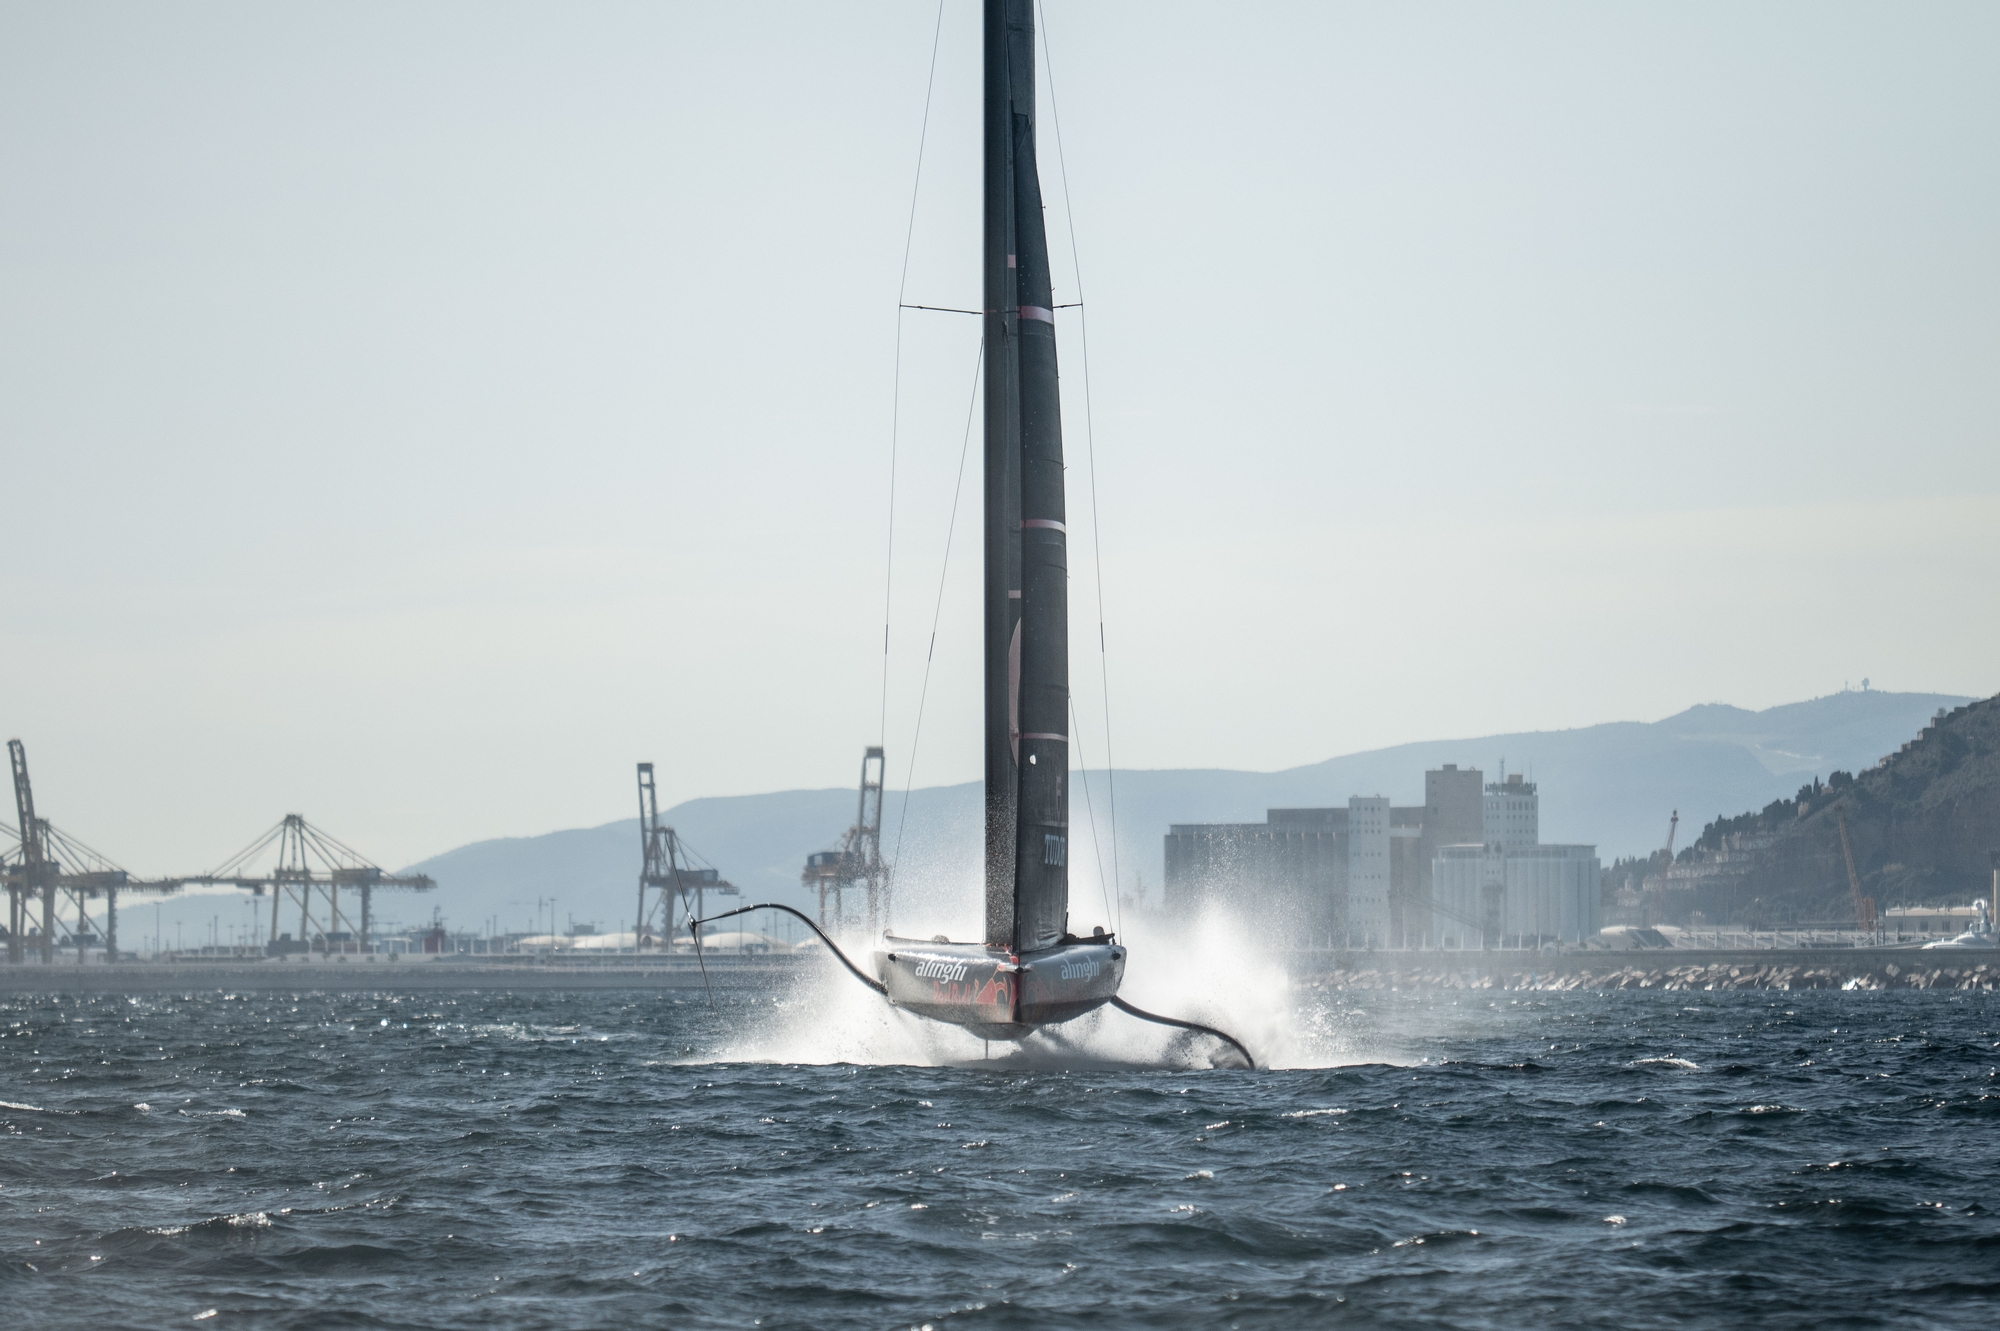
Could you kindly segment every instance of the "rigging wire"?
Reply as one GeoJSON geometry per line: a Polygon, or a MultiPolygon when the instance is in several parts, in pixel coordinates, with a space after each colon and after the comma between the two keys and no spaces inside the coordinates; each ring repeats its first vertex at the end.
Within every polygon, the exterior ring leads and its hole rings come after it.
{"type": "Polygon", "coordinates": [[[895,851],[891,863],[899,862],[920,740],[924,710],[935,650],[935,642],[940,621],[955,530],[956,517],[962,494],[963,477],[973,423],[977,412],[984,347],[983,337],[977,354],[952,506],[924,672],[899,818],[895,851]]]}
{"type": "Polygon", "coordinates": [[[919,147],[898,290],[892,396],[891,447],[888,495],[888,515],[885,557],[884,640],[878,743],[886,748],[886,735],[890,656],[890,626],[893,586],[893,554],[897,455],[900,415],[901,346],[908,273],[932,100],[945,0],[939,0],[920,136],[919,147]]]}
{"type": "MultiPolygon", "coordinates": [[[[690,923],[690,939],[700,967],[709,1006],[715,1009],[712,985],[705,968],[705,951],[699,933],[700,921],[695,920],[695,909],[689,898],[686,884],[681,875],[680,859],[699,861],[698,867],[713,869],[715,865],[692,847],[674,829],[669,828],[672,846],[668,866],[675,891],[679,894],[684,912],[690,923]]],[[[671,914],[668,915],[668,944],[672,946],[671,914]]]]}
{"type": "MultiPolygon", "coordinates": [[[[1086,808],[1101,889],[1105,887],[1102,846],[1094,816],[1094,807],[1088,781],[1087,761],[1081,751],[1082,745],[1080,737],[1081,727],[1072,696],[1070,703],[1072,737],[1075,742],[1082,785],[1086,800],[1086,808]]],[[[1107,891],[1105,901],[1107,924],[1118,922],[1107,891]]]]}
{"type": "Polygon", "coordinates": [[[1115,780],[1104,612],[1101,542],[1094,450],[1094,419],[1090,386],[1086,309],[1071,197],[1061,134],[1059,110],[1048,41],[1046,15],[1040,0],[1036,0],[1037,20],[1043,48],[1043,68],[1046,76],[1063,190],[1065,220],[1072,252],[1072,272],[1077,284],[1081,357],[1082,361],[1088,470],[1090,487],[1094,570],[1100,644],[1100,676],[1106,744],[1106,781],[1108,786],[1116,925],[1122,935],[1122,885],[1116,822],[1115,780]]]}
{"type": "Polygon", "coordinates": [[[700,969],[708,1002],[713,1012],[716,1008],[712,987],[705,967],[705,951],[702,945],[699,931],[702,922],[694,920],[695,911],[688,898],[685,884],[681,882],[678,870],[674,868],[673,875],[681,896],[685,913],[692,922],[690,928],[691,939],[700,969]]]}
{"type": "MultiPolygon", "coordinates": [[[[679,864],[680,852],[686,848],[679,843],[678,834],[670,829],[668,867],[675,889],[681,897],[682,905],[690,924],[690,938],[700,969],[708,1003],[712,1011],[716,1010],[711,983],[706,971],[705,954],[700,935],[700,922],[696,920],[694,908],[688,897],[686,885],[681,876],[679,864]]],[[[669,906],[667,923],[669,950],[673,946],[671,906],[669,906]]],[[[638,938],[635,933],[635,954],[638,947],[638,938]]]]}

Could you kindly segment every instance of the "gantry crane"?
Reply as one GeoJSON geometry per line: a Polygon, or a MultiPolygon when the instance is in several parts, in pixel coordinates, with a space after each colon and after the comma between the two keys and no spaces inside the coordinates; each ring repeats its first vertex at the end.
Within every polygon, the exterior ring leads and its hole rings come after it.
{"type": "Polygon", "coordinates": [[[817,893],[820,928],[832,931],[845,923],[844,894],[851,889],[865,892],[867,932],[872,936],[886,924],[890,899],[890,869],[881,857],[881,825],[883,813],[884,751],[879,745],[866,747],[861,774],[856,822],[843,835],[838,849],[810,854],[800,882],[817,893]]]}
{"type": "Polygon", "coordinates": [[[181,889],[182,879],[138,880],[104,856],[58,829],[37,814],[24,744],[17,738],[8,743],[19,828],[17,850],[1,867],[8,893],[8,962],[24,963],[32,904],[40,902],[39,950],[42,962],[51,964],[58,946],[75,946],[82,963],[90,946],[102,943],[108,962],[117,960],[117,903],[120,892],[170,893],[181,889]],[[101,926],[92,916],[92,901],[103,903],[101,926]],[[60,905],[71,906],[73,919],[65,920],[60,905]]]}
{"type": "Polygon", "coordinates": [[[20,740],[12,739],[8,745],[17,810],[19,847],[18,864],[9,872],[9,961],[16,964],[23,962],[28,903],[39,898],[43,906],[42,946],[44,962],[53,960],[54,912],[54,880],[58,870],[47,854],[47,838],[35,809],[24,746],[20,740]]]}
{"type": "Polygon", "coordinates": [[[272,896],[271,941],[277,951],[283,906],[299,907],[299,950],[370,951],[372,893],[377,887],[425,891],[436,886],[427,875],[393,876],[293,813],[210,874],[142,881],[37,815],[24,746],[17,738],[8,744],[20,830],[18,851],[3,866],[9,898],[8,957],[14,964],[24,961],[30,908],[40,900],[39,948],[43,962],[51,962],[58,946],[77,946],[79,962],[100,939],[108,961],[117,959],[117,903],[121,893],[171,894],[193,884],[229,885],[272,896]],[[253,860],[275,846],[277,864],[266,874],[249,872],[253,860]],[[342,888],[359,895],[358,919],[341,905],[342,888]],[[92,902],[103,902],[101,931],[92,916],[92,902]],[[74,921],[62,919],[61,901],[73,906],[74,921]]]}
{"type": "MultiPolygon", "coordinates": [[[[689,921],[705,918],[705,891],[716,891],[720,895],[741,895],[738,888],[720,877],[718,869],[687,864],[688,850],[673,827],[659,824],[653,763],[641,762],[637,766],[642,854],[637,920],[635,926],[635,952],[655,949],[670,951],[675,937],[677,902],[689,921]],[[690,890],[695,895],[691,904],[688,900],[690,890]]],[[[697,926],[689,924],[693,945],[698,953],[702,948],[697,926]]]]}
{"type": "Polygon", "coordinates": [[[187,883],[234,886],[272,895],[269,940],[272,953],[285,950],[280,933],[283,908],[297,906],[299,933],[292,949],[305,952],[371,952],[372,896],[376,889],[433,890],[437,883],[427,875],[391,875],[297,814],[290,814],[214,871],[182,880],[187,883]],[[266,873],[255,873],[250,866],[275,849],[275,865],[266,873]],[[358,913],[341,905],[343,888],[358,897],[358,913]]]}

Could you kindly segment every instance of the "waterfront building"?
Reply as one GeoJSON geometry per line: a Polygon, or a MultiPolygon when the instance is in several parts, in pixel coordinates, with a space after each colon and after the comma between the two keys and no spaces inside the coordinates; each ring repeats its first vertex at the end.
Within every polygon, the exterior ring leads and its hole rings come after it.
{"type": "Polygon", "coordinates": [[[1586,939],[1602,928],[1598,864],[1593,846],[1539,844],[1539,790],[1518,774],[1486,784],[1479,769],[1447,765],[1425,773],[1425,804],[1397,807],[1381,796],[1353,796],[1344,808],[1269,809],[1265,823],[1174,824],[1164,841],[1167,912],[1190,922],[1218,905],[1239,909],[1297,939],[1313,945],[1471,948],[1586,939]]]}
{"type": "Polygon", "coordinates": [[[1515,939],[1581,943],[1602,929],[1601,868],[1594,845],[1558,844],[1533,844],[1503,850],[1505,889],[1499,931],[1503,941],[1515,939]]]}
{"type": "Polygon", "coordinates": [[[1353,796],[1348,801],[1347,931],[1353,936],[1353,946],[1387,946],[1390,938],[1391,838],[1391,806],[1388,798],[1353,796]]]}
{"type": "Polygon", "coordinates": [[[1350,808],[1269,808],[1265,823],[1174,824],[1164,839],[1165,905],[1169,915],[1191,922],[1218,906],[1245,913],[1306,945],[1344,943],[1354,931],[1373,929],[1378,936],[1400,937],[1402,913],[1424,867],[1418,851],[1425,813],[1421,807],[1390,806],[1385,848],[1388,870],[1386,927],[1375,905],[1365,919],[1351,919],[1349,888],[1354,861],[1350,848],[1350,808]]]}
{"type": "Polygon", "coordinates": [[[1502,845],[1496,842],[1441,847],[1434,865],[1436,938],[1441,947],[1473,949],[1485,946],[1527,946],[1551,942],[1579,943],[1596,935],[1603,928],[1601,870],[1594,845],[1502,845]]]}
{"type": "Polygon", "coordinates": [[[1536,785],[1523,779],[1519,772],[1485,786],[1482,804],[1482,841],[1507,847],[1535,845],[1539,843],[1539,803],[1536,785]]]}
{"type": "Polygon", "coordinates": [[[1476,768],[1461,769],[1455,764],[1445,764],[1440,768],[1426,772],[1423,829],[1426,842],[1424,860],[1430,860],[1437,846],[1477,843],[1486,839],[1487,816],[1482,771],[1476,768]]]}
{"type": "Polygon", "coordinates": [[[1882,913],[1882,928],[1892,935],[1912,934],[1952,936],[1965,931],[1978,919],[1978,913],[1973,906],[1913,906],[1897,905],[1886,908],[1882,913]]]}
{"type": "Polygon", "coordinates": [[[1319,942],[1344,926],[1347,873],[1346,809],[1294,810],[1271,809],[1264,823],[1172,825],[1165,839],[1165,905],[1176,918],[1192,921],[1217,908],[1238,910],[1251,905],[1257,918],[1285,934],[1319,942]]]}

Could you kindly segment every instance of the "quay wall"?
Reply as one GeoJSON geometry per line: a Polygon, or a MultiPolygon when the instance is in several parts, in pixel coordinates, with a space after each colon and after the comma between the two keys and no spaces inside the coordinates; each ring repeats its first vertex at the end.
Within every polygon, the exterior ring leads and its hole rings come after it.
{"type": "Polygon", "coordinates": [[[789,983],[811,959],[794,956],[721,954],[706,958],[706,975],[693,957],[537,961],[523,958],[412,960],[351,956],[343,960],[123,961],[111,965],[66,963],[0,966],[0,993],[158,993],[215,990],[235,992],[290,991],[535,991],[643,989],[703,992],[706,985],[717,991],[768,990],[789,983]]]}
{"type": "MultiPolygon", "coordinates": [[[[1926,951],[1910,948],[1860,948],[1642,952],[1292,952],[1277,957],[1293,983],[1303,987],[1364,990],[1640,990],[1835,989],[2000,990],[2000,951],[1926,951]]],[[[0,966],[0,994],[324,991],[507,991],[628,990],[756,992],[783,988],[823,959],[782,954],[755,956],[726,954],[707,957],[707,976],[693,957],[536,960],[519,958],[387,962],[383,959],[199,961],[0,966]]]]}
{"type": "Polygon", "coordinates": [[[1346,989],[1483,989],[1557,991],[1588,989],[1730,990],[1739,989],[1885,989],[2000,990],[2000,951],[1899,948],[1676,950],[1661,952],[1575,952],[1565,953],[1477,952],[1381,953],[1337,952],[1292,954],[1291,979],[1311,987],[1346,989]]]}

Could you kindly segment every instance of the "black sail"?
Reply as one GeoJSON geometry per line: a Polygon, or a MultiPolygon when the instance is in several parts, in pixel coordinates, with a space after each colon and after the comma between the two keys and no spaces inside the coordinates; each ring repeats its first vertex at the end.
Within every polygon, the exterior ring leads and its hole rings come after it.
{"type": "Polygon", "coordinates": [[[986,943],[1028,953],[1055,945],[1067,932],[1068,723],[1067,580],[1063,462],[1052,290],[1036,158],[1033,0],[986,0],[984,300],[986,345],[985,412],[986,943]]]}

